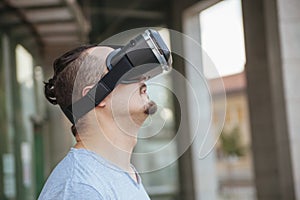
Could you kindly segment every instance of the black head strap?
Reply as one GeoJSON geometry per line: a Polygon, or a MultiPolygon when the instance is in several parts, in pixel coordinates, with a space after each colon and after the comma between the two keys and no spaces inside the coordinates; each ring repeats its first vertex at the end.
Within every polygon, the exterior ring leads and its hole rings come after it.
{"type": "Polygon", "coordinates": [[[69,120],[74,124],[78,121],[79,117],[80,118],[87,113],[97,106],[105,97],[109,95],[116,86],[119,81],[124,74],[133,68],[133,66],[128,59],[126,55],[98,82],[85,96],[84,96],[80,99],[74,103],[64,108],[61,108],[69,120]]]}

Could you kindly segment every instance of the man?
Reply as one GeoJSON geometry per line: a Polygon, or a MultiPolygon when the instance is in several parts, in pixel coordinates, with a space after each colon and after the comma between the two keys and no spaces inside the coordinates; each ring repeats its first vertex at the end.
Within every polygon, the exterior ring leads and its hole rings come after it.
{"type": "MultiPolygon", "coordinates": [[[[149,114],[155,113],[156,109],[156,104],[152,101],[150,101],[146,92],[147,88],[143,80],[139,80],[141,81],[128,84],[118,84],[108,96],[107,96],[93,109],[80,118],[72,127],[72,131],[77,141],[75,145],[61,162],[58,164],[49,177],[39,197],[39,200],[56,199],[84,200],[89,199],[95,200],[99,199],[126,200],[143,200],[149,198],[142,184],[140,177],[130,162],[132,152],[137,140],[137,134],[139,129],[149,114]]],[[[54,62],[54,76],[45,85],[45,97],[53,104],[57,104],[62,108],[64,108],[86,95],[93,87],[108,71],[106,64],[106,58],[114,49],[110,47],[90,45],[77,48],[63,55],[54,62]]]]}

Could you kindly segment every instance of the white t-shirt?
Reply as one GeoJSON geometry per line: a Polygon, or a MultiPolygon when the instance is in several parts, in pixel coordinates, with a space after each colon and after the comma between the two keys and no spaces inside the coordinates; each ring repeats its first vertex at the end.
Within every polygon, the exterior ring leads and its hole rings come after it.
{"type": "Polygon", "coordinates": [[[79,149],[71,148],[70,152],[66,156],[54,169],[46,182],[38,200],[90,200],[150,200],[150,199],[142,184],[140,176],[136,172],[137,176],[138,182],[134,181],[129,174],[111,163],[95,153],[85,149],[79,149]]]}

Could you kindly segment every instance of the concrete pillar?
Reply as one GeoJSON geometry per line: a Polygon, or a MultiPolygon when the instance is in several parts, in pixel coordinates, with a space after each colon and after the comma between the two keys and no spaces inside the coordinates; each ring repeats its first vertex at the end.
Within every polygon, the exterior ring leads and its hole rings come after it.
{"type": "Polygon", "coordinates": [[[300,70],[299,66],[300,60],[300,11],[300,0],[277,0],[278,7],[279,25],[279,29],[281,45],[282,57],[283,76],[285,95],[286,106],[289,132],[293,171],[294,175],[294,184],[296,199],[300,200],[300,159],[299,155],[300,151],[300,134],[299,136],[300,124],[299,122],[300,118],[300,95],[299,91],[300,79],[299,80],[300,70]]]}
{"type": "Polygon", "coordinates": [[[213,148],[215,140],[215,132],[210,128],[211,112],[213,108],[211,104],[209,91],[207,89],[207,83],[203,76],[203,64],[202,60],[201,37],[199,12],[202,10],[194,9],[197,5],[201,5],[197,7],[201,7],[202,3],[199,3],[184,11],[184,33],[188,35],[188,37],[184,39],[184,55],[186,60],[185,67],[186,76],[188,83],[192,85],[186,87],[187,92],[189,125],[190,129],[190,135],[195,137],[192,146],[192,160],[194,177],[195,199],[199,200],[206,199],[214,200],[218,199],[218,185],[216,163],[216,155],[213,148]]]}
{"type": "Polygon", "coordinates": [[[282,71],[282,64],[277,11],[276,1],[264,0],[242,0],[244,19],[245,37],[247,62],[245,67],[247,77],[248,93],[250,116],[252,139],[252,146],[254,163],[255,179],[258,199],[268,200],[285,199],[291,200],[295,198],[293,176],[287,118],[286,113],[286,103],[284,97],[284,93],[282,71]]]}
{"type": "MultiPolygon", "coordinates": [[[[192,149],[188,148],[182,156],[178,160],[179,171],[180,191],[178,199],[192,200],[196,200],[195,191],[193,165],[193,156],[192,149]]],[[[180,113],[180,109],[184,111],[188,110],[187,100],[186,96],[187,96],[186,86],[182,84],[174,84],[174,88],[180,96],[179,98],[186,100],[179,105],[174,100],[175,110],[175,114],[176,124],[181,124],[182,128],[181,130],[185,138],[180,138],[179,141],[181,141],[177,148],[180,153],[181,149],[186,147],[186,143],[189,139],[191,137],[189,123],[189,117],[187,112],[180,113]],[[180,121],[181,119],[182,116],[182,121],[180,121]]],[[[186,1],[178,0],[172,0],[170,8],[167,12],[168,16],[167,21],[167,27],[174,30],[181,32],[183,31],[182,16],[184,9],[185,9],[197,2],[197,0],[184,0],[186,1]]],[[[177,71],[185,76],[184,60],[177,56],[173,56],[173,66],[177,71]]],[[[183,43],[182,38],[175,37],[171,35],[171,48],[177,49],[179,52],[180,48],[183,52],[183,43]]],[[[176,80],[173,81],[176,83],[176,80]]]]}

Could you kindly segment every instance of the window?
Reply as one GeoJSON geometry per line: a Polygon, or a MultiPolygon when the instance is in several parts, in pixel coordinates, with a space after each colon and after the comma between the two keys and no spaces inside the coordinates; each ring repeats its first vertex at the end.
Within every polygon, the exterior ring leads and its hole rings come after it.
{"type": "Polygon", "coordinates": [[[208,63],[212,61],[219,72],[220,76],[224,76],[236,73],[243,71],[245,63],[245,55],[244,38],[242,18],[241,4],[241,0],[224,0],[217,4],[200,12],[199,16],[200,18],[201,43],[202,47],[205,51],[204,53],[209,56],[203,56],[204,71],[205,75],[209,78],[215,78],[216,74],[212,72],[210,68],[204,66],[209,66],[208,63]],[[211,58],[211,61],[207,60],[211,58]]]}
{"type": "Polygon", "coordinates": [[[34,82],[33,71],[33,58],[29,52],[21,45],[17,45],[15,50],[16,56],[16,70],[17,80],[19,84],[20,97],[21,107],[21,111],[22,125],[23,131],[18,133],[18,137],[22,138],[20,141],[20,148],[22,167],[22,178],[23,184],[28,191],[27,191],[30,196],[34,197],[34,181],[33,152],[34,132],[31,119],[34,115],[36,111],[35,102],[34,82]]]}

